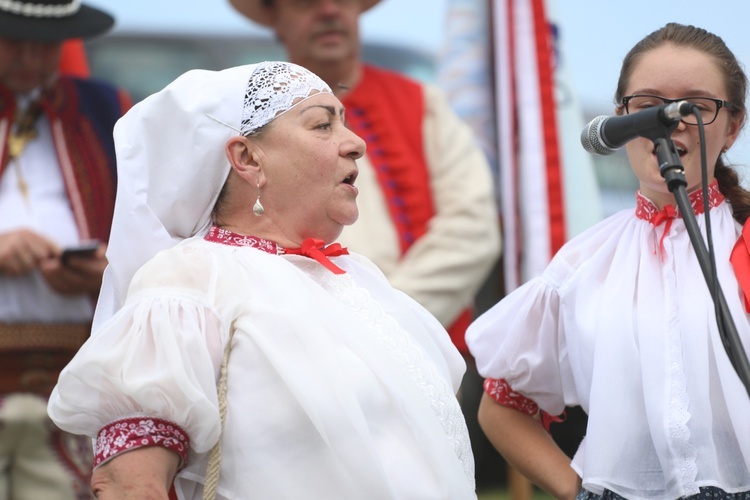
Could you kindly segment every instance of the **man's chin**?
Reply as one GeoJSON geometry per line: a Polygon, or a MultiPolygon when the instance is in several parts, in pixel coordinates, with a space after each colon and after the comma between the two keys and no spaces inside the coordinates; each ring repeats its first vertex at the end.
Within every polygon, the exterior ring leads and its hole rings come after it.
{"type": "Polygon", "coordinates": [[[311,56],[313,59],[322,63],[338,63],[349,59],[353,56],[351,48],[338,44],[332,44],[322,45],[318,44],[311,52],[311,56]]]}

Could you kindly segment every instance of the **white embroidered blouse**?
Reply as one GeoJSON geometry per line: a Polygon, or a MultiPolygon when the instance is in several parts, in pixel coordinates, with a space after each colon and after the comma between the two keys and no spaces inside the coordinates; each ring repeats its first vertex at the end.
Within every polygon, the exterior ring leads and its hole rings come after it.
{"type": "MultiPolygon", "coordinates": [[[[528,282],[479,318],[469,329],[467,339],[482,376],[506,380],[512,388],[552,415],[559,415],[566,405],[581,405],[589,416],[586,436],[571,464],[583,479],[583,487],[600,494],[605,488],[631,499],[675,498],[695,494],[700,486],[717,486],[728,492],[750,491],[750,398],[727,357],[718,332],[712,302],[682,218],[671,218],[639,194],[637,213],[627,209],[611,217],[564,245],[542,275],[528,282]]],[[[714,185],[711,191],[711,221],[719,280],[746,351],[750,346],[750,325],[729,257],[742,228],[732,218],[731,208],[714,185]]],[[[706,230],[701,197],[691,196],[699,227],[706,230]]]]}
{"type": "Polygon", "coordinates": [[[355,498],[379,500],[391,498],[474,499],[473,460],[463,417],[454,395],[466,367],[441,325],[411,298],[391,287],[373,264],[357,254],[330,258],[346,274],[335,274],[313,259],[297,255],[279,255],[272,241],[245,245],[237,235],[223,234],[224,244],[195,237],[157,255],[135,275],[124,307],[93,334],[61,376],[50,400],[49,413],[58,426],[68,431],[97,437],[97,459],[100,463],[132,447],[157,444],[181,453],[188,460],[175,481],[177,492],[187,498],[200,498],[208,453],[220,436],[217,384],[224,346],[234,328],[228,373],[228,409],[223,436],[219,498],[355,498]]]}

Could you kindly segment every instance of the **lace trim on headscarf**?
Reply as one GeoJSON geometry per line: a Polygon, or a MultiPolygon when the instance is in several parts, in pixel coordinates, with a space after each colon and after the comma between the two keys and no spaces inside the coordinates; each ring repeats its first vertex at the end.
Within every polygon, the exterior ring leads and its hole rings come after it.
{"type": "Polygon", "coordinates": [[[247,135],[268,123],[275,118],[288,111],[308,98],[319,93],[332,93],[330,87],[316,75],[303,67],[291,63],[277,62],[264,62],[259,65],[252,74],[246,89],[240,131],[241,135],[247,135]]]}

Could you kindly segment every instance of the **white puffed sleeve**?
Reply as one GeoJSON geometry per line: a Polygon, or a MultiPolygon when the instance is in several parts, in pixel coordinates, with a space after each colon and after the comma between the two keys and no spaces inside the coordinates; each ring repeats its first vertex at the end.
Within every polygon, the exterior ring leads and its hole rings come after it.
{"type": "Polygon", "coordinates": [[[566,350],[559,311],[560,299],[556,289],[546,280],[544,276],[531,280],[507,296],[477,319],[467,330],[467,344],[476,361],[479,373],[486,378],[505,379],[513,389],[535,402],[540,408],[553,415],[561,414],[565,406],[562,386],[567,364],[566,350]]]}
{"type": "Polygon", "coordinates": [[[198,282],[209,289],[213,266],[202,258],[186,263],[178,259],[157,257],[137,274],[124,307],[95,332],[63,371],[49,401],[48,412],[54,423],[68,432],[95,437],[103,427],[123,419],[155,418],[175,424],[189,436],[191,450],[200,453],[208,450],[219,440],[220,426],[217,398],[217,380],[228,329],[212,307],[210,293],[191,285],[198,282]],[[158,286],[159,282],[177,283],[177,286],[158,286]]]}

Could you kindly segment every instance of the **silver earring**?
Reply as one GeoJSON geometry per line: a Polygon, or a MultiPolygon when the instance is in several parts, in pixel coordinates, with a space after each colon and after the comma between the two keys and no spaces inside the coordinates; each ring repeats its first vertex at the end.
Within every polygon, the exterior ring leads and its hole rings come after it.
{"type": "Polygon", "coordinates": [[[259,181],[257,186],[258,190],[258,195],[252,209],[255,216],[259,216],[258,217],[263,215],[265,211],[260,201],[260,192],[259,181]]]}

